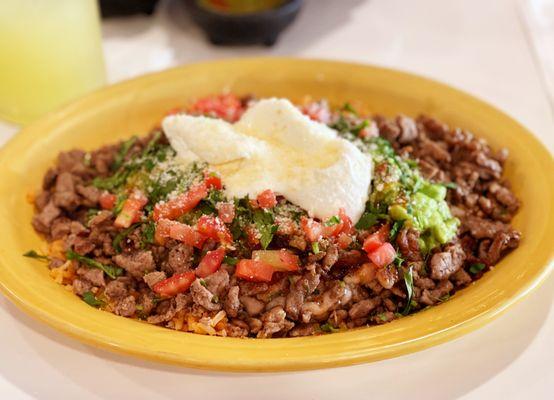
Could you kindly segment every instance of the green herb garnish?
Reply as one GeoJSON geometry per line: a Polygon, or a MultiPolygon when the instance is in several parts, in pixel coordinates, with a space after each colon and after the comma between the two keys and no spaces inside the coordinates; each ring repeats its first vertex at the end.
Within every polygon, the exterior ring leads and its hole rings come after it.
{"type": "Polygon", "coordinates": [[[271,243],[272,239],[278,228],[274,223],[274,217],[272,213],[268,211],[260,210],[255,210],[253,214],[253,219],[256,226],[261,235],[260,239],[260,243],[263,249],[267,249],[268,245],[271,243]]]}
{"type": "Polygon", "coordinates": [[[81,255],[77,253],[72,250],[68,250],[65,257],[69,260],[74,260],[79,262],[91,268],[96,268],[100,269],[106,273],[110,278],[114,279],[120,276],[124,273],[123,269],[115,266],[109,265],[105,265],[91,258],[81,255]]]}
{"type": "Polygon", "coordinates": [[[131,148],[136,142],[138,137],[134,136],[127,140],[128,141],[123,142],[118,152],[112,165],[111,166],[111,170],[113,171],[117,171],[122,165],[126,156],[131,148]]]}
{"type": "Polygon", "coordinates": [[[142,246],[145,247],[149,244],[154,244],[156,226],[154,222],[150,221],[143,224],[142,235],[142,246]]]}
{"type": "Polygon", "coordinates": [[[326,221],[324,223],[325,226],[332,226],[340,223],[341,221],[339,217],[340,216],[335,215],[331,217],[326,221]]]}
{"type": "Polygon", "coordinates": [[[233,266],[238,264],[238,259],[234,257],[229,256],[225,256],[223,260],[223,263],[233,266]]]}
{"type": "Polygon", "coordinates": [[[394,222],[389,234],[389,237],[390,241],[394,241],[400,230],[403,226],[404,224],[404,220],[400,220],[394,222]]]}
{"type": "Polygon", "coordinates": [[[355,228],[360,230],[364,230],[368,229],[377,223],[378,219],[379,219],[378,215],[373,213],[365,212],[361,217],[359,221],[356,223],[355,228]]]}
{"type": "Polygon", "coordinates": [[[486,268],[486,265],[482,263],[475,263],[470,266],[469,271],[472,274],[477,274],[486,268]]]}
{"type": "Polygon", "coordinates": [[[117,253],[121,253],[122,249],[121,246],[121,242],[134,230],[139,226],[140,226],[140,223],[135,223],[129,227],[119,232],[114,238],[112,242],[112,246],[113,246],[117,253]]]}
{"type": "Polygon", "coordinates": [[[339,331],[339,329],[335,327],[328,323],[326,323],[320,326],[321,331],[329,333],[334,333],[339,331]]]}
{"type": "Polygon", "coordinates": [[[50,258],[48,256],[39,254],[34,250],[30,250],[23,254],[24,257],[33,258],[41,261],[48,262],[50,261],[50,258]]]}
{"type": "Polygon", "coordinates": [[[403,275],[407,293],[408,299],[407,297],[406,305],[403,310],[401,314],[405,315],[409,314],[411,308],[413,295],[413,268],[410,266],[404,273],[403,275]]]}
{"type": "Polygon", "coordinates": [[[101,307],[105,305],[105,302],[96,298],[94,294],[92,292],[88,291],[84,293],[83,292],[82,298],[84,302],[93,307],[97,308],[101,307]]]}

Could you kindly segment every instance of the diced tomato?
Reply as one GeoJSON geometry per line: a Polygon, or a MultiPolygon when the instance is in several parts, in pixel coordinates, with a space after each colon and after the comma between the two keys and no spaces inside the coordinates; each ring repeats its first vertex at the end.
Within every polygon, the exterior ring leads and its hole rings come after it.
{"type": "Polygon", "coordinates": [[[173,221],[171,221],[167,219],[160,219],[156,224],[154,239],[157,244],[163,245],[169,236],[171,227],[173,221]]]}
{"type": "Polygon", "coordinates": [[[235,216],[235,207],[233,203],[221,202],[217,204],[218,215],[222,222],[226,223],[230,223],[234,220],[235,216]]]}
{"type": "Polygon", "coordinates": [[[244,111],[244,108],[240,100],[236,95],[230,94],[222,94],[218,95],[214,95],[199,99],[187,110],[191,113],[196,113],[210,115],[222,118],[231,122],[238,120],[244,111]]]}
{"type": "Polygon", "coordinates": [[[269,264],[263,261],[255,260],[243,259],[238,262],[235,272],[235,275],[239,278],[249,281],[256,282],[271,282],[274,271],[273,267],[269,264]]]}
{"type": "Polygon", "coordinates": [[[342,229],[341,232],[348,234],[352,234],[353,232],[353,224],[351,219],[346,214],[344,208],[340,208],[339,211],[339,217],[341,221],[342,225],[342,229]]]}
{"type": "Polygon", "coordinates": [[[134,223],[139,221],[142,213],[141,212],[142,208],[147,204],[148,200],[140,191],[136,190],[124,201],[121,212],[117,216],[113,226],[120,228],[128,228],[134,223]]]}
{"type": "Polygon", "coordinates": [[[396,252],[394,248],[390,243],[386,242],[379,247],[368,255],[370,259],[378,268],[382,268],[392,263],[396,256],[396,252]]]}
{"type": "Polygon", "coordinates": [[[341,220],[341,222],[328,226],[323,225],[322,228],[323,236],[326,237],[333,237],[337,236],[342,232],[344,223],[341,220]]]}
{"type": "Polygon", "coordinates": [[[208,237],[218,241],[221,243],[231,243],[233,239],[231,234],[229,230],[220,218],[206,215],[202,215],[199,219],[197,223],[197,231],[208,237]]]}
{"type": "Polygon", "coordinates": [[[274,207],[277,203],[277,200],[275,195],[273,191],[269,189],[267,189],[258,194],[257,198],[256,200],[260,207],[265,209],[274,207]]]}
{"type": "Polygon", "coordinates": [[[203,278],[212,274],[216,272],[220,267],[223,260],[225,256],[225,249],[221,247],[212,251],[208,251],[204,257],[203,257],[195,271],[197,276],[203,278]]]}
{"type": "Polygon", "coordinates": [[[163,245],[168,237],[182,242],[188,245],[200,248],[202,247],[207,237],[201,234],[192,227],[188,225],[179,222],[166,219],[162,219],[156,222],[155,239],[156,243],[163,245]]]}
{"type": "Polygon", "coordinates": [[[162,280],[153,286],[153,291],[164,297],[171,297],[184,292],[189,289],[191,285],[196,278],[195,272],[186,272],[174,274],[172,277],[162,280]]]}
{"type": "Polygon", "coordinates": [[[352,237],[349,235],[345,233],[340,233],[337,240],[337,243],[342,250],[347,249],[353,241],[352,237]]]}
{"type": "Polygon", "coordinates": [[[322,224],[310,218],[302,217],[301,222],[301,227],[307,239],[311,242],[316,242],[320,240],[323,234],[323,228],[322,224]]]}
{"type": "Polygon", "coordinates": [[[257,250],[252,252],[252,259],[256,261],[262,261],[270,265],[277,271],[298,271],[300,262],[298,256],[289,251],[285,249],[279,250],[257,250]]]}
{"type": "Polygon", "coordinates": [[[259,233],[256,228],[252,225],[249,225],[245,227],[245,232],[247,236],[247,240],[249,245],[252,247],[259,245],[260,241],[260,237],[259,233]]]}
{"type": "Polygon", "coordinates": [[[176,240],[180,241],[190,246],[198,248],[202,248],[204,243],[207,238],[192,227],[186,224],[181,223],[173,221],[172,222],[169,232],[169,237],[176,240]]]}
{"type": "Polygon", "coordinates": [[[212,189],[221,190],[222,188],[222,182],[219,176],[212,172],[208,173],[206,173],[205,176],[204,182],[206,186],[208,189],[212,189]]]}
{"type": "Polygon", "coordinates": [[[198,205],[200,201],[206,197],[208,193],[205,182],[192,186],[187,192],[180,195],[163,203],[159,203],[154,206],[153,219],[156,221],[164,218],[173,220],[192,210],[198,205]]]}
{"type": "Polygon", "coordinates": [[[109,210],[113,209],[115,205],[116,199],[117,201],[117,196],[113,194],[106,191],[105,191],[100,194],[99,201],[99,203],[102,209],[109,210]]]}
{"type": "Polygon", "coordinates": [[[379,230],[371,234],[365,239],[363,244],[363,248],[368,254],[375,250],[379,247],[386,242],[389,236],[390,229],[388,224],[382,226],[379,230]]]}

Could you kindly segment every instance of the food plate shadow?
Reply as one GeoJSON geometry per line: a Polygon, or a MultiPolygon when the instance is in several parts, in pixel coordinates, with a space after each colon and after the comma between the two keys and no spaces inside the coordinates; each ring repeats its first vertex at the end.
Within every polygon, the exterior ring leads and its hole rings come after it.
{"type": "Polygon", "coordinates": [[[18,321],[20,345],[7,347],[0,361],[0,374],[23,391],[39,398],[46,398],[52,385],[58,378],[66,389],[67,396],[84,390],[101,398],[117,398],[133,387],[136,399],[172,398],[185,389],[192,397],[225,391],[227,399],[280,399],[286,392],[288,398],[334,398],[348,387],[353,391],[371,389],[376,398],[396,399],[402,397],[406,387],[415,387],[430,376],[450,376],[426,387],[426,399],[438,399],[448,391],[450,398],[458,398],[493,378],[518,359],[533,342],[548,318],[554,297],[554,276],[550,276],[544,285],[508,313],[485,327],[458,340],[413,354],[370,364],[314,371],[267,373],[232,373],[204,371],[155,363],[112,353],[82,344],[29,317],[6,300],[1,301],[1,312],[18,321]],[[23,350],[33,354],[32,362],[13,363],[23,350]],[[398,379],[398,371],[402,371],[402,385],[382,385],[383,381],[398,379]],[[462,380],[458,374],[444,374],[444,369],[452,371],[464,371],[462,380]],[[317,389],[310,383],[310,379],[318,379],[317,389]],[[43,379],[27,379],[46,374],[43,379]],[[100,382],[118,382],[118,384],[97,384],[100,382]],[[273,380],[271,385],[266,384],[268,376],[273,380]],[[244,389],[256,387],[255,393],[244,389]],[[86,363],[87,368],[75,368],[86,363]],[[218,385],[213,386],[214,378],[218,380],[218,385]],[[40,381],[54,381],[46,385],[40,381]],[[341,374],[348,374],[348,380],[341,374]]]}

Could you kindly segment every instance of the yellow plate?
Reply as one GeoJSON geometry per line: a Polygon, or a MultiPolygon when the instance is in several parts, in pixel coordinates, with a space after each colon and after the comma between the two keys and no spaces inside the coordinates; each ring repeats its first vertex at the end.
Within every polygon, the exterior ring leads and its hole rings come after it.
{"type": "Polygon", "coordinates": [[[325,61],[282,59],[243,59],[192,65],[142,77],[100,90],[49,115],[21,131],[0,153],[0,209],[3,225],[0,231],[0,282],[2,291],[23,310],[58,329],[86,343],[119,352],[160,361],[207,369],[265,371],[322,368],[378,360],[424,349],[467,333],[489,322],[535,288],[545,279],[552,266],[554,227],[554,165],[552,157],[526,129],[498,110],[468,95],[439,83],[401,72],[367,66],[325,61]],[[443,304],[388,324],[324,336],[286,339],[242,339],[210,337],[178,332],[119,317],[90,307],[51,279],[44,264],[20,256],[27,250],[44,248],[44,243],[31,228],[32,207],[25,201],[26,194],[40,186],[41,178],[59,151],[75,147],[91,149],[131,135],[145,133],[169,110],[192,98],[224,90],[260,96],[282,96],[298,100],[307,95],[317,98],[325,97],[338,104],[347,101],[368,111],[391,115],[428,113],[454,126],[463,127],[488,140],[494,148],[505,146],[512,152],[505,173],[523,204],[513,224],[524,234],[521,246],[475,284],[463,290],[443,304]]]}

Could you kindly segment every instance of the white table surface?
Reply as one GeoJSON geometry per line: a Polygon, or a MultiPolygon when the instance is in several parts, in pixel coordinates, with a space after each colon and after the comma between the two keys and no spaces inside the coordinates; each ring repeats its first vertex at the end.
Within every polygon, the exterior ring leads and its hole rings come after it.
{"type": "MultiPolygon", "coordinates": [[[[554,279],[552,275],[543,286],[499,319],[479,330],[452,342],[410,355],[377,363],[319,371],[261,374],[236,374],[198,371],[152,363],[91,348],[61,334],[27,316],[2,297],[0,303],[0,399],[167,399],[171,398],[202,399],[341,399],[359,397],[381,399],[444,399],[449,398],[494,399],[551,399],[554,379],[554,314],[553,307],[554,279]]],[[[515,0],[308,0],[296,24],[289,29],[274,48],[213,48],[205,42],[201,34],[184,15],[179,4],[163,3],[154,19],[138,18],[106,21],[103,26],[106,59],[110,82],[147,72],[192,61],[256,55],[284,55],[351,60],[399,68],[435,78],[470,92],[496,105],[523,123],[541,139],[552,152],[554,148],[554,124],[542,81],[530,49],[515,0]]],[[[0,144],[17,130],[12,125],[0,124],[0,144]]]]}

